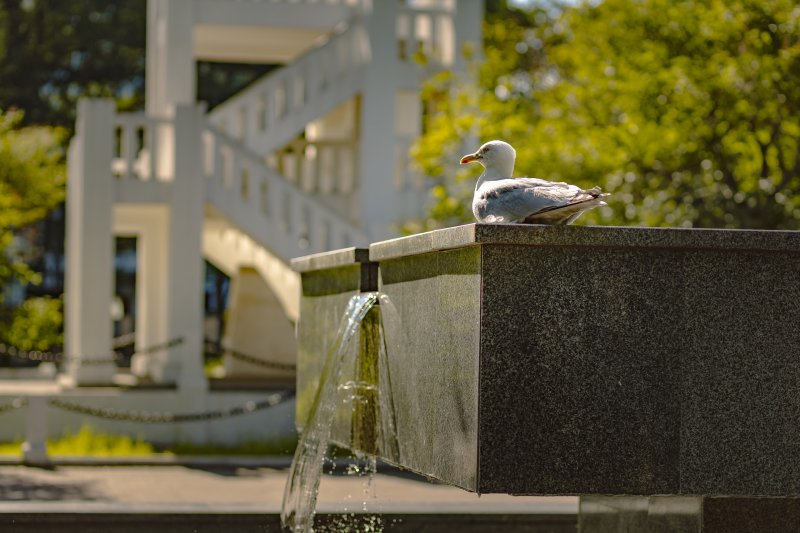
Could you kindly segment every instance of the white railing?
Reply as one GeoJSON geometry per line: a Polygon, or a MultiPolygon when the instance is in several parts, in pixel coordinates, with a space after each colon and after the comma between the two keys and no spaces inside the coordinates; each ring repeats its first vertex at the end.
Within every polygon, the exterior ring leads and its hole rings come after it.
{"type": "Polygon", "coordinates": [[[455,55],[454,45],[455,35],[452,10],[441,7],[432,7],[428,8],[407,6],[398,9],[396,20],[396,35],[398,42],[398,59],[402,62],[413,62],[417,61],[429,63],[436,65],[449,66],[453,64],[455,55]]]}
{"type": "Polygon", "coordinates": [[[249,147],[261,153],[268,153],[281,148],[303,131],[308,123],[322,116],[355,94],[361,87],[363,68],[369,61],[369,40],[364,29],[359,24],[354,24],[328,38],[290,64],[266,75],[262,79],[210,112],[210,122],[233,137],[241,140],[249,147]]]}
{"type": "Polygon", "coordinates": [[[353,193],[357,186],[358,177],[357,168],[357,143],[353,141],[318,141],[310,142],[301,139],[274,153],[270,160],[277,172],[309,194],[338,195],[348,195],[353,193]]]}
{"type": "Polygon", "coordinates": [[[242,143],[211,125],[203,133],[204,154],[203,165],[209,193],[207,197],[210,203],[255,240],[268,248],[285,260],[301,255],[365,243],[366,239],[360,229],[348,220],[323,205],[296,185],[287,181],[274,170],[267,166],[262,158],[242,145],[242,143]]]}
{"type": "Polygon", "coordinates": [[[112,174],[119,179],[134,179],[144,181],[156,180],[165,181],[172,179],[173,169],[174,126],[170,120],[147,116],[143,113],[115,114],[115,125],[114,129],[115,143],[114,156],[112,162],[112,174]]]}
{"type": "MultiPolygon", "coordinates": [[[[365,243],[366,239],[359,227],[315,198],[312,194],[347,195],[355,192],[356,145],[348,142],[296,142],[273,156],[281,170],[295,169],[288,180],[240,142],[209,123],[202,133],[202,153],[198,154],[206,180],[197,184],[206,188],[208,201],[255,241],[269,249],[286,262],[296,256],[365,243]]],[[[173,122],[168,119],[150,117],[140,113],[114,115],[115,154],[111,162],[111,174],[118,180],[141,181],[171,181],[174,175],[175,135],[197,135],[197,132],[176,132],[173,122]]]]}

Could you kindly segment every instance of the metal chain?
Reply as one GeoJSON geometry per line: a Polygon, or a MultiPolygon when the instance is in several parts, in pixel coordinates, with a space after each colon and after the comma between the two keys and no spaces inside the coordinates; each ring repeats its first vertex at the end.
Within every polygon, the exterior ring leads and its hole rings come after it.
{"type": "Polygon", "coordinates": [[[297,369],[296,365],[291,363],[284,363],[264,360],[251,355],[234,350],[226,349],[225,352],[229,354],[234,358],[250,364],[267,368],[292,371],[297,369]]]}
{"type": "Polygon", "coordinates": [[[0,414],[27,406],[27,399],[23,398],[16,398],[11,401],[4,404],[0,405],[0,414]]]}
{"type": "Polygon", "coordinates": [[[251,413],[269,408],[284,402],[294,397],[294,391],[282,391],[273,394],[261,401],[250,401],[240,405],[224,409],[197,413],[184,413],[154,412],[116,409],[112,408],[99,408],[53,398],[47,401],[50,406],[80,414],[113,420],[144,423],[172,423],[206,421],[232,417],[251,413]]]}
{"type": "Polygon", "coordinates": [[[117,350],[128,346],[134,344],[135,340],[136,332],[131,332],[126,334],[121,335],[112,339],[112,349],[117,350]]]}
{"type": "Polygon", "coordinates": [[[63,354],[59,352],[45,352],[36,350],[30,351],[19,349],[13,346],[9,346],[3,343],[0,343],[0,355],[44,362],[61,362],[63,358],[63,354]]]}
{"type": "MultiPolygon", "coordinates": [[[[37,350],[27,351],[0,342],[0,356],[4,355],[34,361],[60,363],[70,359],[81,359],[81,365],[88,365],[114,363],[121,359],[121,355],[115,352],[114,356],[88,357],[69,356],[61,352],[45,352],[37,350]]],[[[140,350],[137,350],[133,353],[140,354],[148,354],[172,348],[183,343],[184,337],[178,337],[168,341],[150,346],[140,350]]],[[[118,349],[132,343],[124,336],[114,339],[114,348],[118,349]],[[122,339],[122,341],[118,344],[116,339],[122,339]]]]}
{"type": "Polygon", "coordinates": [[[204,347],[206,352],[213,353],[217,355],[224,354],[228,354],[234,358],[253,365],[279,370],[293,371],[297,368],[296,364],[271,361],[235,350],[229,348],[225,346],[221,346],[221,350],[218,350],[219,346],[218,342],[207,338],[204,341],[204,347]]]}

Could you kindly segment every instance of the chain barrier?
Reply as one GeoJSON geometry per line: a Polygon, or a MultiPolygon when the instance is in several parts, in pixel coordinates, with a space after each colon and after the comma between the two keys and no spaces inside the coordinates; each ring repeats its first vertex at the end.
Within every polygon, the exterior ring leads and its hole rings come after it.
{"type": "MultiPolygon", "coordinates": [[[[88,365],[114,363],[118,362],[122,358],[121,354],[115,352],[113,356],[87,357],[82,357],[66,355],[62,352],[50,352],[35,350],[23,350],[0,342],[0,356],[6,356],[41,362],[61,363],[71,359],[80,359],[82,365],[88,365]]],[[[150,346],[133,352],[136,354],[148,354],[172,348],[183,343],[184,337],[178,337],[168,341],[150,346]]],[[[114,349],[117,350],[133,343],[131,334],[115,338],[112,342],[114,349]]]]}
{"type": "Polygon", "coordinates": [[[241,361],[254,365],[266,368],[291,371],[296,370],[296,365],[291,363],[284,363],[264,360],[251,355],[234,350],[227,349],[224,351],[234,358],[241,361]]]}
{"type": "Polygon", "coordinates": [[[271,361],[222,346],[217,341],[206,338],[204,341],[204,348],[206,352],[218,355],[226,354],[238,360],[257,366],[278,370],[293,371],[297,369],[296,365],[292,363],[288,363],[271,361]]]}
{"type": "Polygon", "coordinates": [[[131,332],[126,334],[121,335],[112,339],[112,349],[117,350],[134,344],[135,340],[136,332],[131,332]]]}
{"type": "Polygon", "coordinates": [[[118,421],[145,423],[173,423],[207,421],[233,417],[251,413],[273,407],[294,397],[294,391],[282,391],[272,394],[261,401],[249,401],[243,404],[228,408],[198,413],[178,413],[125,410],[110,408],[99,408],[54,398],[47,400],[50,406],[75,413],[118,421]]]}
{"type": "Polygon", "coordinates": [[[27,406],[28,402],[26,398],[16,398],[11,401],[0,405],[0,414],[27,406]]]}

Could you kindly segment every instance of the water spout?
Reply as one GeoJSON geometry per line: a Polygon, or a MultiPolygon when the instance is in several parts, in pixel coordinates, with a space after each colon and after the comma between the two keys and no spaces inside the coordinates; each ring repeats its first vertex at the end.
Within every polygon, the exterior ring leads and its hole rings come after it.
{"type": "Polygon", "coordinates": [[[392,457],[396,457],[397,447],[385,341],[382,332],[379,302],[391,313],[393,309],[387,299],[374,292],[357,295],[350,299],[333,345],[328,349],[317,390],[295,453],[285,489],[281,514],[281,524],[295,532],[311,532],[322,468],[330,439],[338,402],[341,394],[352,403],[351,447],[368,455],[375,455],[380,449],[392,457]],[[359,348],[353,360],[347,360],[347,355],[355,353],[350,342],[359,335],[359,348]],[[343,374],[353,370],[352,379],[343,382],[343,374]]]}

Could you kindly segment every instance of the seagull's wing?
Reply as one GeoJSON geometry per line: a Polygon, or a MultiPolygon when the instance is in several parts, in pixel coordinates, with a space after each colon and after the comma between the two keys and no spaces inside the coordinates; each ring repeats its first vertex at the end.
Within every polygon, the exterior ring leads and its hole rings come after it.
{"type": "Polygon", "coordinates": [[[593,194],[576,186],[561,182],[552,182],[536,178],[519,178],[492,181],[484,183],[476,193],[473,206],[479,219],[488,222],[511,222],[522,221],[533,215],[566,206],[577,201],[583,201],[594,198],[593,194]]]}

